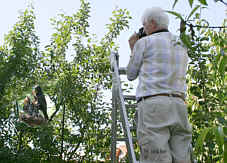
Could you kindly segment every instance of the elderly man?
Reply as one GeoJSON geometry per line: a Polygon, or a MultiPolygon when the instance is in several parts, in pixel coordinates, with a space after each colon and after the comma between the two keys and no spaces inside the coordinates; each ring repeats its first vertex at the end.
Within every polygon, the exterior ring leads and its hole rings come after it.
{"type": "Polygon", "coordinates": [[[186,76],[188,56],[187,51],[178,37],[174,36],[168,29],[169,19],[165,11],[157,7],[146,9],[142,17],[144,32],[140,37],[137,32],[131,36],[129,40],[129,45],[131,49],[131,54],[129,63],[127,69],[127,74],[128,80],[135,80],[138,76],[139,80],[136,92],[136,96],[138,103],[138,124],[137,133],[140,150],[140,159],[141,163],[190,163],[190,158],[189,149],[191,141],[191,126],[189,123],[188,118],[187,107],[184,101],[186,90],[186,76]]]}

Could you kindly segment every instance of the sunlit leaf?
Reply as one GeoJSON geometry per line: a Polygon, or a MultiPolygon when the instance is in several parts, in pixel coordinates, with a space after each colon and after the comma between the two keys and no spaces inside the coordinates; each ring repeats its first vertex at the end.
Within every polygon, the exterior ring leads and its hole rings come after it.
{"type": "Polygon", "coordinates": [[[220,62],[219,69],[219,71],[222,75],[225,71],[225,69],[227,65],[227,56],[223,56],[220,62]]]}
{"type": "Polygon", "coordinates": [[[197,5],[191,12],[187,18],[188,21],[190,18],[196,11],[200,6],[201,5],[197,5]]]}
{"type": "Polygon", "coordinates": [[[180,13],[175,12],[173,11],[169,11],[167,10],[165,11],[173,15],[174,15],[178,18],[182,20],[184,20],[180,13]]]}
{"type": "Polygon", "coordinates": [[[193,4],[193,2],[195,0],[188,0],[190,5],[191,8],[193,4]]]}
{"type": "Polygon", "coordinates": [[[210,130],[210,128],[205,128],[207,129],[203,129],[200,133],[199,137],[197,138],[196,145],[195,146],[198,151],[200,151],[204,143],[205,139],[207,135],[210,130]]]}
{"type": "Polygon", "coordinates": [[[207,1],[205,0],[199,0],[200,3],[204,5],[207,5],[207,1]]]}
{"type": "Polygon", "coordinates": [[[172,8],[173,10],[175,6],[178,1],[179,0],[175,0],[173,5],[172,8]]]}
{"type": "Polygon", "coordinates": [[[224,144],[224,135],[223,128],[221,127],[214,127],[212,131],[215,136],[216,140],[216,142],[217,142],[219,147],[219,151],[221,152],[224,144]]]}

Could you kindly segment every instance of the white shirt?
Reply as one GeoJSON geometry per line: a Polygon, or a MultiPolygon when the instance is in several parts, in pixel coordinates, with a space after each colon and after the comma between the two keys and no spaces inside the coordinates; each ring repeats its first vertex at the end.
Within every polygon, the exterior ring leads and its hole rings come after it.
{"type": "Polygon", "coordinates": [[[139,83],[137,87],[136,94],[137,101],[140,97],[148,96],[162,93],[166,93],[179,94],[185,96],[186,90],[186,77],[188,57],[187,50],[183,45],[179,38],[173,35],[169,32],[159,32],[142,38],[136,42],[134,47],[132,51],[132,56],[130,59],[127,69],[127,77],[129,81],[134,80],[139,76],[139,83]]]}

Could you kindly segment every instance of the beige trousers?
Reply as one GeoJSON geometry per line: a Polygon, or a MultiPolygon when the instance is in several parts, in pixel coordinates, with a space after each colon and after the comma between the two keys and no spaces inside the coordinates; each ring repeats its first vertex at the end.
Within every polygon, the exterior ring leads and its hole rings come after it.
{"type": "Polygon", "coordinates": [[[140,148],[140,163],[190,163],[190,155],[189,148],[191,143],[192,131],[191,126],[188,120],[188,114],[186,105],[182,99],[174,97],[157,96],[153,97],[147,98],[138,103],[138,122],[137,131],[138,141],[140,148]]]}

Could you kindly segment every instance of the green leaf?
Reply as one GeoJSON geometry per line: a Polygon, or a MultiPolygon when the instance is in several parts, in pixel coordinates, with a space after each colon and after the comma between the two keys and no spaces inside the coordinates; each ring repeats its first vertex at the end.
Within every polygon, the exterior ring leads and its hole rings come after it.
{"type": "Polygon", "coordinates": [[[223,128],[221,127],[214,127],[213,130],[213,134],[215,135],[216,141],[219,147],[219,150],[221,153],[222,149],[224,142],[224,135],[223,128]]]}
{"type": "Polygon", "coordinates": [[[224,56],[221,60],[219,67],[219,70],[220,74],[224,73],[225,69],[225,67],[227,64],[227,56],[224,56]]]}
{"type": "Polygon", "coordinates": [[[187,22],[190,18],[200,6],[201,5],[197,5],[191,12],[188,17],[187,20],[187,22]]]}
{"type": "Polygon", "coordinates": [[[181,39],[183,43],[188,47],[186,48],[191,48],[191,44],[190,37],[187,35],[183,33],[181,35],[181,39]]]}
{"type": "Polygon", "coordinates": [[[207,128],[205,129],[204,129],[201,131],[199,136],[196,142],[196,144],[195,148],[196,148],[198,152],[202,150],[199,150],[202,148],[204,141],[210,129],[211,128],[207,128]]]}
{"type": "Polygon", "coordinates": [[[199,0],[200,3],[204,5],[208,5],[207,4],[206,0],[199,0]]]}
{"type": "Polygon", "coordinates": [[[189,3],[192,8],[193,2],[195,0],[188,0],[189,3]]]}
{"type": "Polygon", "coordinates": [[[173,5],[172,8],[173,10],[178,0],[175,0],[173,5]]]}
{"type": "Polygon", "coordinates": [[[169,11],[167,10],[165,11],[173,15],[174,15],[180,19],[184,21],[184,20],[180,13],[175,12],[173,11],[169,11]]]}
{"type": "Polygon", "coordinates": [[[227,127],[223,127],[223,131],[224,135],[227,135],[227,127]]]}
{"type": "Polygon", "coordinates": [[[223,156],[224,160],[227,160],[227,149],[226,151],[227,147],[227,142],[226,144],[227,140],[226,142],[227,138],[223,138],[225,139],[224,148],[225,149],[223,153],[223,156]]]}

